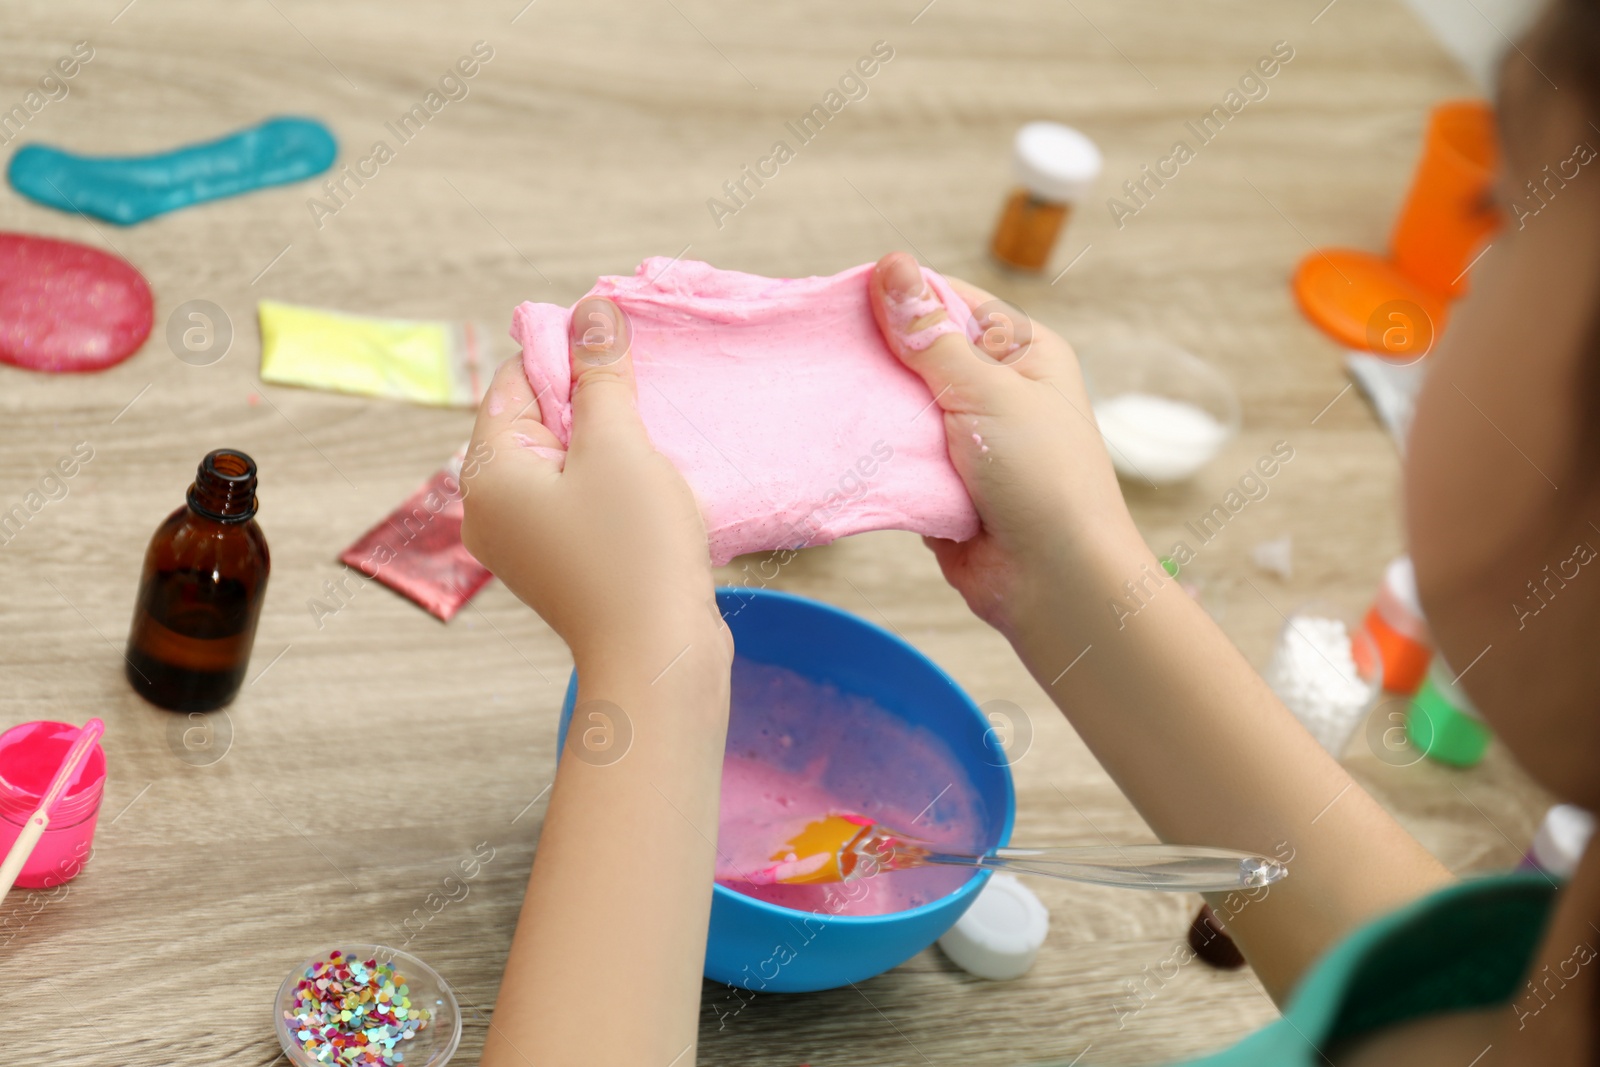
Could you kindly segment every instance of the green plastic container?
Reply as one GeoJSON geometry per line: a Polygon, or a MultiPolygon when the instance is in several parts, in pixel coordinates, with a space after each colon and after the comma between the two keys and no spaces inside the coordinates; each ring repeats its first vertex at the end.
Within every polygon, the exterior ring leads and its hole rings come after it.
{"type": "Polygon", "coordinates": [[[1468,697],[1452,681],[1454,674],[1442,658],[1435,656],[1422,686],[1413,698],[1407,721],[1407,737],[1427,758],[1452,766],[1469,767],[1481,762],[1492,735],[1468,697]]]}

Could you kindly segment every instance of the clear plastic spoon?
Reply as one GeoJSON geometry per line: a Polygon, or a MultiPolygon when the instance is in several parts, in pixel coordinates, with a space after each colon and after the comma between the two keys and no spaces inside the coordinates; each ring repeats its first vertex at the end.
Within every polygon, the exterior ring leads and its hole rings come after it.
{"type": "Polygon", "coordinates": [[[771,858],[777,863],[747,876],[730,878],[755,884],[809,884],[850,881],[888,871],[932,865],[956,866],[1027,873],[1113,887],[1174,892],[1217,892],[1270,885],[1288,875],[1285,864],[1247,852],[1202,846],[1164,845],[1120,845],[1042,848],[1002,847],[976,853],[954,852],[886,827],[858,814],[832,814],[809,823],[771,858]]]}

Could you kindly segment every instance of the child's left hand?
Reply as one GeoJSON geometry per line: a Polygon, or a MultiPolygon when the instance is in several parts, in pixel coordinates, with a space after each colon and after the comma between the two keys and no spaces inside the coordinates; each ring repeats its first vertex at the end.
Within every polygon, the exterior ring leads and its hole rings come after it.
{"type": "Polygon", "coordinates": [[[465,514],[461,537],[470,551],[567,641],[580,672],[588,662],[654,664],[659,645],[671,644],[668,656],[700,635],[731,658],[731,641],[716,609],[705,527],[692,492],[671,462],[653,448],[636,409],[629,325],[619,308],[606,298],[590,297],[573,309],[573,427],[568,450],[541,421],[539,407],[518,359],[502,364],[481,406],[462,478],[465,514]]]}

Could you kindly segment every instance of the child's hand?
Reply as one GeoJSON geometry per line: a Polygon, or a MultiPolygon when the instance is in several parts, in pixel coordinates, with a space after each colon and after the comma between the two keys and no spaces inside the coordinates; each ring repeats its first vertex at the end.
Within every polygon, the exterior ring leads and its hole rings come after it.
{"type": "MultiPolygon", "coordinates": [[[[1133,626],[1105,607],[1129,585],[1159,572],[1122,499],[1072,351],[1055,333],[1033,322],[1031,342],[1009,365],[1004,323],[990,318],[982,351],[958,333],[944,333],[920,352],[906,345],[928,322],[904,321],[925,284],[911,257],[896,253],[882,260],[870,283],[875,316],[896,356],[923,378],[943,409],[950,455],[976,506],[984,528],[969,542],[930,541],[946,576],[976,612],[1006,634],[1038,683],[1162,841],[1196,841],[1283,857],[1291,847],[1295,873],[1266,899],[1243,908],[1235,895],[1212,894],[1212,905],[1228,912],[1227,927],[1271,995],[1281,1003],[1315,959],[1356,926],[1448,881],[1450,874],[1376,804],[1298,723],[1199,605],[1186,595],[1149,586],[1133,626]]],[[[988,294],[947,278],[975,312],[993,299],[988,294]]]]}
{"type": "Polygon", "coordinates": [[[470,551],[567,641],[580,671],[592,660],[622,667],[650,662],[652,674],[687,642],[702,640],[731,656],[731,643],[716,611],[705,528],[691,490],[671,462],[653,449],[637,412],[628,322],[611,300],[591,296],[573,309],[573,426],[568,450],[541,421],[538,404],[517,359],[501,365],[480,409],[469,455],[480,458],[463,471],[464,519],[461,537],[470,551]]]}
{"type": "Polygon", "coordinates": [[[908,347],[906,338],[946,317],[944,309],[907,323],[894,309],[929,294],[914,258],[894,252],[880,261],[869,283],[874,314],[892,351],[925,381],[943,411],[951,459],[974,501],[984,527],[978,536],[964,543],[928,539],[945,575],[975,613],[1011,637],[1032,598],[1072,586],[1071,573],[1080,560],[1143,545],[1128,513],[1092,413],[1076,358],[1061,336],[1000,303],[990,294],[952,278],[946,279],[975,312],[989,304],[982,347],[971,344],[961,332],[942,334],[921,351],[908,347]],[[1032,339],[1015,353],[1009,349],[1030,330],[1032,339]]]}

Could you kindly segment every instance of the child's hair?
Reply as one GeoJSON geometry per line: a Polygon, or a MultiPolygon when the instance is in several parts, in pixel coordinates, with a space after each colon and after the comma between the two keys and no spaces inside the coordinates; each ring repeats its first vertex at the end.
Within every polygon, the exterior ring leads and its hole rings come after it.
{"type": "Polygon", "coordinates": [[[1592,0],[1556,0],[1526,40],[1540,67],[1560,84],[1570,83],[1580,91],[1586,104],[1592,105],[1600,101],[1600,64],[1596,63],[1600,42],[1600,5],[1592,0]]]}

